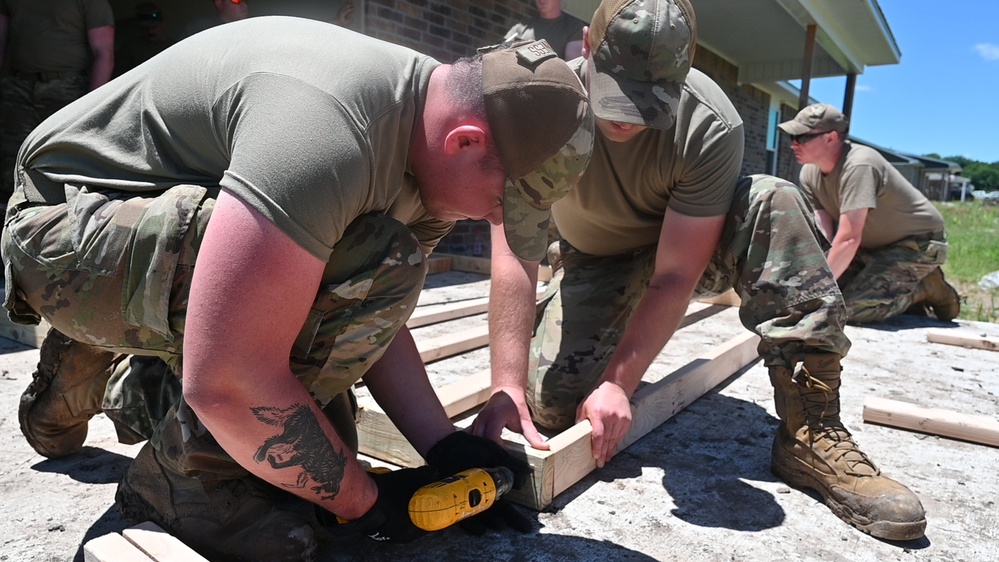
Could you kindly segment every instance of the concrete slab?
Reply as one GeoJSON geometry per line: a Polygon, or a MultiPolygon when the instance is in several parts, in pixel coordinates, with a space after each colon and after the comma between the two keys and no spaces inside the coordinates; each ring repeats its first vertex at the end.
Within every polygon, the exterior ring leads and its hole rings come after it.
{"type": "MultiPolygon", "coordinates": [[[[855,347],[844,362],[843,417],[858,442],[884,472],[910,486],[921,497],[929,517],[925,539],[894,544],[869,537],[841,522],[813,494],[789,488],[769,472],[769,448],[776,423],[771,390],[765,369],[757,363],[701,399],[565,492],[542,514],[522,510],[534,520],[533,532],[523,535],[507,530],[475,538],[454,527],[409,545],[385,545],[362,538],[328,540],[321,547],[320,560],[517,561],[670,560],[697,561],[740,560],[999,561],[999,474],[999,449],[861,422],[864,397],[875,395],[938,408],[999,418],[999,352],[926,343],[926,332],[952,325],[907,315],[879,326],[847,328],[855,347]]],[[[0,446],[6,453],[0,461],[0,561],[82,561],[85,541],[127,528],[113,504],[114,488],[138,447],[117,444],[111,424],[100,415],[91,422],[91,434],[82,453],[59,461],[48,461],[32,452],[17,428],[17,402],[38,359],[37,350],[0,338],[0,446]]],[[[483,276],[450,273],[431,276],[424,304],[482,296],[489,287],[483,276]]],[[[488,364],[488,353],[473,352],[449,365],[432,363],[430,370],[448,371],[443,380],[479,370],[488,364]]],[[[718,316],[697,328],[723,342],[732,325],[718,316]]],[[[658,358],[665,370],[683,354],[679,338],[658,358]]],[[[999,325],[960,323],[987,336],[999,335],[999,325]]]]}

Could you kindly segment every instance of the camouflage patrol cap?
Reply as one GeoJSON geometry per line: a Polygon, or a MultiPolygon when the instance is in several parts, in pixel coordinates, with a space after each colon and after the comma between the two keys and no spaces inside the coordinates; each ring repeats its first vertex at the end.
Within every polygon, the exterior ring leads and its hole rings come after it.
{"type": "Polygon", "coordinates": [[[544,40],[485,53],[482,57],[483,93],[489,125],[508,178],[504,195],[504,227],[508,244],[515,254],[524,260],[540,260],[545,254],[551,205],[566,194],[577,183],[588,163],[592,152],[594,123],[585,89],[576,75],[544,40]]]}
{"type": "Polygon", "coordinates": [[[827,104],[818,103],[810,105],[799,111],[793,119],[779,124],[778,128],[791,135],[802,135],[810,133],[822,133],[832,131],[845,132],[848,128],[849,122],[840,111],[827,104]]]}
{"type": "Polygon", "coordinates": [[[597,117],[611,121],[641,125],[659,129],[668,129],[674,124],[682,86],[690,69],[696,45],[696,20],[689,0],[604,0],[594,13],[588,32],[591,54],[587,61],[590,97],[594,113],[597,117]]]}

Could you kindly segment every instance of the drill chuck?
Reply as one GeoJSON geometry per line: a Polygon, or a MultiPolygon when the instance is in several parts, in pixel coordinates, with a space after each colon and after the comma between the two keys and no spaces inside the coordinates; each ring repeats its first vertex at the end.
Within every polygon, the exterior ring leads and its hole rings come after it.
{"type": "Polygon", "coordinates": [[[412,497],[409,504],[409,515],[415,526],[427,531],[437,531],[483,511],[494,505],[497,499],[512,489],[514,479],[513,472],[503,466],[492,468],[476,468],[465,470],[443,480],[423,486],[412,497]]]}

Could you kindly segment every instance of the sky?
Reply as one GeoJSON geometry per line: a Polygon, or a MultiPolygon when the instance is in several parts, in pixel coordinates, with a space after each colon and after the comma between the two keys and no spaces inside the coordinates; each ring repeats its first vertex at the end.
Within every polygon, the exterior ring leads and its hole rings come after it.
{"type": "MultiPolygon", "coordinates": [[[[850,133],[857,138],[887,148],[918,155],[936,153],[943,157],[960,156],[988,163],[999,163],[999,0],[878,0],[901,53],[900,64],[867,67],[857,78],[850,133]]],[[[845,89],[845,77],[813,79],[809,95],[814,99],[841,108],[845,89]]]]}

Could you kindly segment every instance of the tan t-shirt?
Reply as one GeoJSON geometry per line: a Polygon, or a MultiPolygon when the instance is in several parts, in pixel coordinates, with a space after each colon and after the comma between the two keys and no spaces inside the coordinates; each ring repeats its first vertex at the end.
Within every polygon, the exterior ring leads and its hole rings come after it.
{"type": "MultiPolygon", "coordinates": [[[[589,254],[603,256],[623,254],[657,243],[667,207],[689,216],[705,217],[725,214],[730,207],[741,167],[744,148],[744,131],[741,117],[723,91],[709,78],[697,70],[691,70],[682,91],[675,126],[667,130],[646,129],[628,142],[610,142],[598,132],[591,161],[577,186],[565,197],[554,204],[552,211],[560,235],[574,247],[589,254]]],[[[571,64],[584,80],[582,58],[571,64]]]]}
{"type": "Polygon", "coordinates": [[[8,37],[7,49],[11,69],[26,73],[49,72],[84,72],[91,66],[91,54],[87,32],[91,29],[114,25],[114,16],[108,0],[0,0],[0,13],[8,17],[8,37]]]}
{"type": "Polygon", "coordinates": [[[824,176],[818,166],[813,164],[804,165],[800,174],[800,182],[807,199],[815,208],[826,211],[837,224],[840,215],[853,210],[870,208],[862,235],[861,248],[871,249],[883,247],[908,237],[944,231],[944,221],[942,216],[929,200],[877,151],[867,146],[846,142],[839,161],[830,174],[824,176]]]}
{"type": "Polygon", "coordinates": [[[254,207],[308,251],[326,262],[348,224],[363,213],[381,212],[409,226],[428,254],[454,223],[431,218],[421,201],[415,179],[409,169],[409,148],[432,71],[441,63],[417,52],[327,24],[299,18],[259,17],[216,27],[175,45],[120,78],[74,102],[44,122],[30,135],[19,154],[19,164],[39,171],[52,182],[36,184],[46,201],[59,198],[64,182],[133,193],[155,192],[181,183],[224,187],[254,207]]]}

